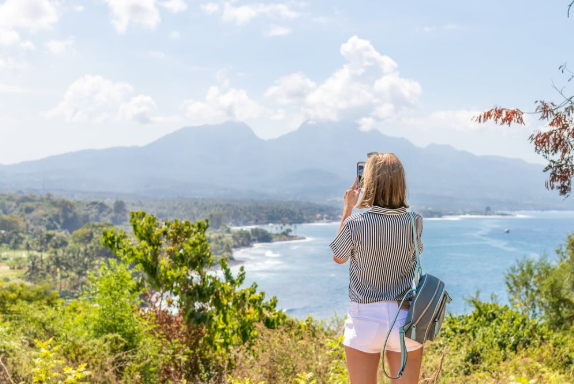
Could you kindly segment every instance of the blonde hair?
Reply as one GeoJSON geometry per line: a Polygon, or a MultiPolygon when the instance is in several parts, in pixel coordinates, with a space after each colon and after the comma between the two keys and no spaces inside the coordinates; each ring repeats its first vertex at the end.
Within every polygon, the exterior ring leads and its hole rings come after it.
{"type": "Polygon", "coordinates": [[[407,188],[404,169],[399,159],[393,153],[380,153],[370,157],[366,163],[363,176],[363,196],[355,208],[369,208],[374,206],[378,206],[393,209],[404,207],[409,207],[406,201],[407,188]]]}

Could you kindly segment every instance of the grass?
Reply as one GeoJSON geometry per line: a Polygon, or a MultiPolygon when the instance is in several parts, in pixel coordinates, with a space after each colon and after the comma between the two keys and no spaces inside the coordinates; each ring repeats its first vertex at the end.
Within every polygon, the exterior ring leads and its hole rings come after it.
{"type": "Polygon", "coordinates": [[[9,282],[18,279],[22,277],[25,271],[25,270],[21,269],[19,270],[9,269],[9,267],[4,263],[0,263],[0,282],[9,282]]]}

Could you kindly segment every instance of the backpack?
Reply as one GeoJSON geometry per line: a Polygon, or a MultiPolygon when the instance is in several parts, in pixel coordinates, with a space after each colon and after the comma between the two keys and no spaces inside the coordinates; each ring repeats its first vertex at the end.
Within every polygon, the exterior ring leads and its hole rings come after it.
{"type": "Polygon", "coordinates": [[[397,379],[401,377],[407,362],[407,354],[404,337],[407,337],[420,343],[424,344],[426,340],[434,340],[438,334],[444,319],[447,304],[452,301],[445,288],[445,283],[433,275],[427,274],[422,274],[415,222],[412,212],[409,212],[413,230],[413,234],[416,257],[416,262],[415,275],[413,281],[413,288],[409,289],[404,295],[402,300],[399,305],[397,312],[387,334],[382,353],[382,364],[384,374],[391,379],[397,379]],[[415,293],[410,306],[404,326],[399,329],[401,352],[401,365],[397,377],[391,377],[386,371],[384,365],[385,351],[388,339],[396,321],[403,303],[411,292],[415,293]]]}

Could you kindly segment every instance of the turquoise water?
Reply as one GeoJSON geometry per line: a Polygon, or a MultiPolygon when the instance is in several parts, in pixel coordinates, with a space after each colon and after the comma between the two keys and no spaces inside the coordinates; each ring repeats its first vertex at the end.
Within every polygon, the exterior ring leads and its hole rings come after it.
{"type": "MultiPolygon", "coordinates": [[[[504,274],[515,261],[524,257],[537,258],[545,252],[550,259],[557,259],[555,251],[569,233],[574,232],[574,212],[514,212],[512,217],[455,217],[440,219],[425,219],[423,235],[424,251],[421,256],[424,271],[434,274],[443,279],[453,300],[448,309],[455,315],[469,310],[463,298],[474,294],[479,290],[481,299],[490,299],[492,294],[498,295],[500,302],[507,302],[507,297],[504,274]]],[[[349,301],[347,296],[348,278],[348,263],[339,265],[332,261],[332,255],[328,246],[337,232],[338,223],[297,225],[295,233],[303,237],[307,240],[255,245],[257,246],[236,251],[235,258],[242,261],[247,273],[246,284],[254,282],[269,296],[277,296],[279,307],[286,310],[288,314],[301,318],[309,314],[319,318],[329,317],[335,313],[342,315],[346,313],[349,301]]]]}

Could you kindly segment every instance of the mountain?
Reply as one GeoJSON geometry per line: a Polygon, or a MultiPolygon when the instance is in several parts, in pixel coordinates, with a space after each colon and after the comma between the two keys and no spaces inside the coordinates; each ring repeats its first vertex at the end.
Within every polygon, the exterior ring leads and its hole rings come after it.
{"type": "Polygon", "coordinates": [[[572,199],[565,200],[544,187],[545,176],[542,165],[526,163],[522,160],[491,156],[479,156],[444,145],[430,145],[424,148],[418,147],[404,139],[385,136],[378,131],[362,132],[348,123],[326,124],[306,124],[297,130],[275,139],[265,140],[258,138],[247,125],[239,123],[227,123],[218,125],[183,128],[142,147],[119,147],[101,150],[85,150],[12,165],[0,166],[0,190],[19,190],[35,192],[60,192],[64,191],[126,193],[154,196],[253,197],[260,198],[303,199],[317,201],[333,201],[339,199],[355,178],[356,162],[364,160],[368,151],[391,152],[397,154],[405,166],[409,188],[409,200],[412,204],[440,209],[453,209],[482,210],[487,205],[497,210],[512,209],[573,209],[572,199]]]}

